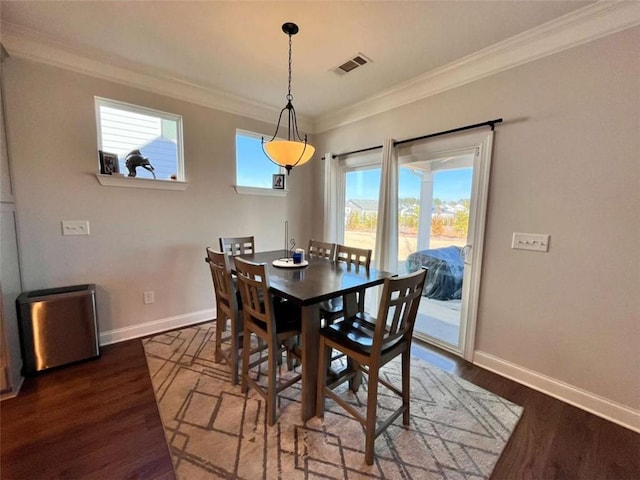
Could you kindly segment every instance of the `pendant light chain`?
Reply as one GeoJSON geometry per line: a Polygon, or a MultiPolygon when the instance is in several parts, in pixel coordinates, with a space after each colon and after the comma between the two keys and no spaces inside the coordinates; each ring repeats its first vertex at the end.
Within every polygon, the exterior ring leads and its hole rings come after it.
{"type": "Polygon", "coordinates": [[[289,34],[289,42],[288,65],[288,92],[287,97],[286,97],[289,102],[291,102],[293,98],[291,93],[292,71],[292,36],[293,35],[289,34]]]}

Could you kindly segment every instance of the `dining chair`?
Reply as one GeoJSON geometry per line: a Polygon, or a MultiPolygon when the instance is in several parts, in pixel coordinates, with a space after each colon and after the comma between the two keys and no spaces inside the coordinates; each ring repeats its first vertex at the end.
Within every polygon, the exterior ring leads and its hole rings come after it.
{"type": "Polygon", "coordinates": [[[237,255],[251,254],[255,253],[255,247],[254,236],[249,236],[245,237],[219,237],[220,248],[226,255],[233,257],[237,255]]]}
{"type": "MultiPolygon", "coordinates": [[[[210,248],[206,248],[207,256],[205,260],[209,265],[211,272],[216,302],[216,315],[215,362],[219,363],[224,359],[230,367],[231,384],[235,386],[239,383],[240,350],[243,346],[243,326],[242,305],[239,293],[227,261],[228,257],[222,252],[216,251],[210,248]],[[223,332],[227,331],[227,322],[230,322],[230,335],[223,337],[223,332]],[[227,348],[222,347],[228,344],[227,348]]],[[[251,348],[250,355],[257,353],[261,355],[267,346],[260,340],[256,346],[251,348]]]]}
{"type": "MultiPolygon", "coordinates": [[[[347,264],[349,268],[353,267],[358,272],[362,267],[367,271],[370,269],[372,250],[336,244],[335,262],[342,262],[347,264]]],[[[342,296],[324,301],[320,305],[320,317],[328,324],[333,322],[344,315],[344,309],[342,296]]],[[[358,293],[358,312],[364,312],[364,298],[365,300],[364,290],[358,293]]]]}
{"type": "Polygon", "coordinates": [[[320,332],[320,348],[318,372],[318,392],[316,408],[316,416],[323,418],[325,405],[325,397],[329,397],[362,424],[365,434],[365,460],[368,465],[373,464],[375,439],[402,413],[404,426],[408,426],[410,419],[410,354],[414,325],[426,276],[426,268],[401,277],[392,277],[385,279],[377,316],[373,324],[356,317],[348,318],[322,328],[320,332]],[[361,371],[367,375],[367,392],[366,411],[363,415],[353,405],[353,401],[348,402],[334,391],[336,387],[360,374],[361,371]],[[402,399],[402,405],[389,416],[377,427],[377,399],[379,383],[383,385],[402,399]],[[327,375],[332,349],[338,349],[347,356],[352,367],[342,372],[339,377],[327,385],[327,375]],[[401,356],[401,388],[397,388],[380,375],[380,368],[398,356],[401,356]]]}
{"type": "Polygon", "coordinates": [[[331,243],[319,241],[311,239],[308,246],[307,254],[311,256],[315,256],[326,259],[330,260],[334,260],[336,245],[335,243],[331,243]]]}
{"type": "Polygon", "coordinates": [[[239,314],[239,303],[225,253],[206,248],[206,256],[205,260],[209,265],[211,272],[216,301],[216,321],[215,356],[216,363],[220,363],[224,357],[230,367],[232,385],[238,385],[239,351],[241,347],[242,331],[242,320],[239,314]],[[226,329],[228,320],[230,324],[230,335],[224,338],[222,334],[226,329]],[[228,349],[222,349],[223,343],[229,343],[228,349]]]}
{"type": "Polygon", "coordinates": [[[294,358],[301,362],[301,355],[297,340],[301,332],[301,313],[300,308],[288,301],[272,296],[269,292],[270,287],[265,265],[246,261],[234,256],[235,268],[242,301],[244,326],[244,336],[242,370],[242,392],[246,393],[251,385],[265,400],[268,426],[274,425],[276,418],[276,397],[279,392],[299,381],[301,377],[300,373],[291,374],[288,379],[282,380],[277,377],[278,364],[282,354],[286,353],[289,370],[293,370],[294,358]],[[250,337],[252,333],[265,342],[267,355],[252,362],[250,356],[250,337]],[[249,374],[250,369],[264,362],[268,362],[267,371],[267,384],[265,388],[249,374]]]}

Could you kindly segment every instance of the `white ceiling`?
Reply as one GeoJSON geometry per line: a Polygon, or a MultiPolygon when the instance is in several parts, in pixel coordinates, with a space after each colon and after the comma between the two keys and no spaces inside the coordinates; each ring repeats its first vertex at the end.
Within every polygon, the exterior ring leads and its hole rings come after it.
{"type": "MultiPolygon", "coordinates": [[[[113,66],[231,97],[237,96],[268,108],[282,108],[286,102],[288,41],[280,26],[291,20],[299,25],[300,33],[293,37],[293,85],[294,104],[298,113],[312,119],[379,95],[399,84],[437,69],[583,7],[591,2],[569,1],[393,1],[389,2],[349,1],[246,2],[242,1],[136,1],[114,2],[88,1],[4,1],[0,2],[0,15],[3,31],[37,40],[65,52],[113,66]],[[344,76],[334,73],[333,69],[359,51],[374,61],[344,76]]],[[[11,42],[2,40],[12,56],[11,42]]]]}

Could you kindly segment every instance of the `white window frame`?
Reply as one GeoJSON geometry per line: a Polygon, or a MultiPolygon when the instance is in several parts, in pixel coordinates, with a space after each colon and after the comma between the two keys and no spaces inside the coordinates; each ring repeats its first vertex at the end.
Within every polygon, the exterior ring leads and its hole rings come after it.
{"type": "Polygon", "coordinates": [[[176,180],[162,179],[155,179],[120,176],[96,174],[97,179],[102,185],[174,190],[182,190],[186,189],[184,162],[183,129],[183,125],[182,116],[168,112],[101,97],[94,97],[95,107],[97,142],[98,150],[103,150],[102,139],[102,124],[101,120],[100,107],[104,106],[139,114],[158,118],[171,121],[176,123],[176,180]]]}
{"type": "MultiPolygon", "coordinates": [[[[276,189],[264,187],[258,187],[242,185],[238,185],[238,156],[236,148],[235,161],[235,183],[234,188],[238,194],[253,195],[278,196],[283,197],[287,195],[288,189],[288,178],[285,177],[285,189],[276,189]]],[[[254,138],[260,140],[264,137],[272,138],[268,135],[265,135],[242,129],[236,129],[234,140],[234,145],[237,145],[237,139],[238,135],[254,138]]],[[[278,167],[278,174],[285,174],[286,172],[283,167],[278,167]]],[[[265,161],[270,162],[270,160],[265,156],[265,161]]]]}

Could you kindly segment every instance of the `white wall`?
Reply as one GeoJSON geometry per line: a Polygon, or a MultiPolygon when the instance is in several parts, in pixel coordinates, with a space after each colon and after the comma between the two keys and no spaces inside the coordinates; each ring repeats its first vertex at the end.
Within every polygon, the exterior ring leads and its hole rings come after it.
{"type": "Polygon", "coordinates": [[[99,325],[103,341],[113,341],[186,322],[211,318],[214,300],[209,271],[204,261],[205,246],[217,246],[219,236],[255,235],[259,250],[278,249],[283,245],[284,221],[288,218],[291,234],[305,245],[308,240],[310,198],[305,194],[310,189],[312,168],[305,166],[294,169],[289,178],[290,193],[286,198],[238,195],[232,186],[235,182],[235,128],[271,134],[274,126],[45,65],[10,57],[3,65],[5,75],[8,136],[19,219],[24,288],[28,290],[91,282],[97,284],[99,325]],[[188,187],[184,192],[101,186],[96,179],[97,156],[94,95],[183,115],[185,168],[188,187]],[[61,220],[89,220],[91,236],[61,236],[61,220]],[[144,306],[142,296],[147,289],[155,292],[155,304],[144,306]]]}
{"type": "MultiPolygon", "coordinates": [[[[529,373],[542,382],[606,406],[637,422],[640,408],[640,268],[640,83],[640,28],[635,28],[568,50],[385,113],[315,136],[319,151],[336,153],[381,144],[386,137],[403,139],[502,117],[505,122],[497,127],[492,165],[475,359],[522,375],[529,373]],[[550,233],[551,249],[547,254],[510,249],[512,232],[550,233]]],[[[315,213],[322,216],[322,164],[313,165],[320,180],[316,186],[315,213]]],[[[322,222],[314,222],[315,234],[320,239],[322,222]]]]}

